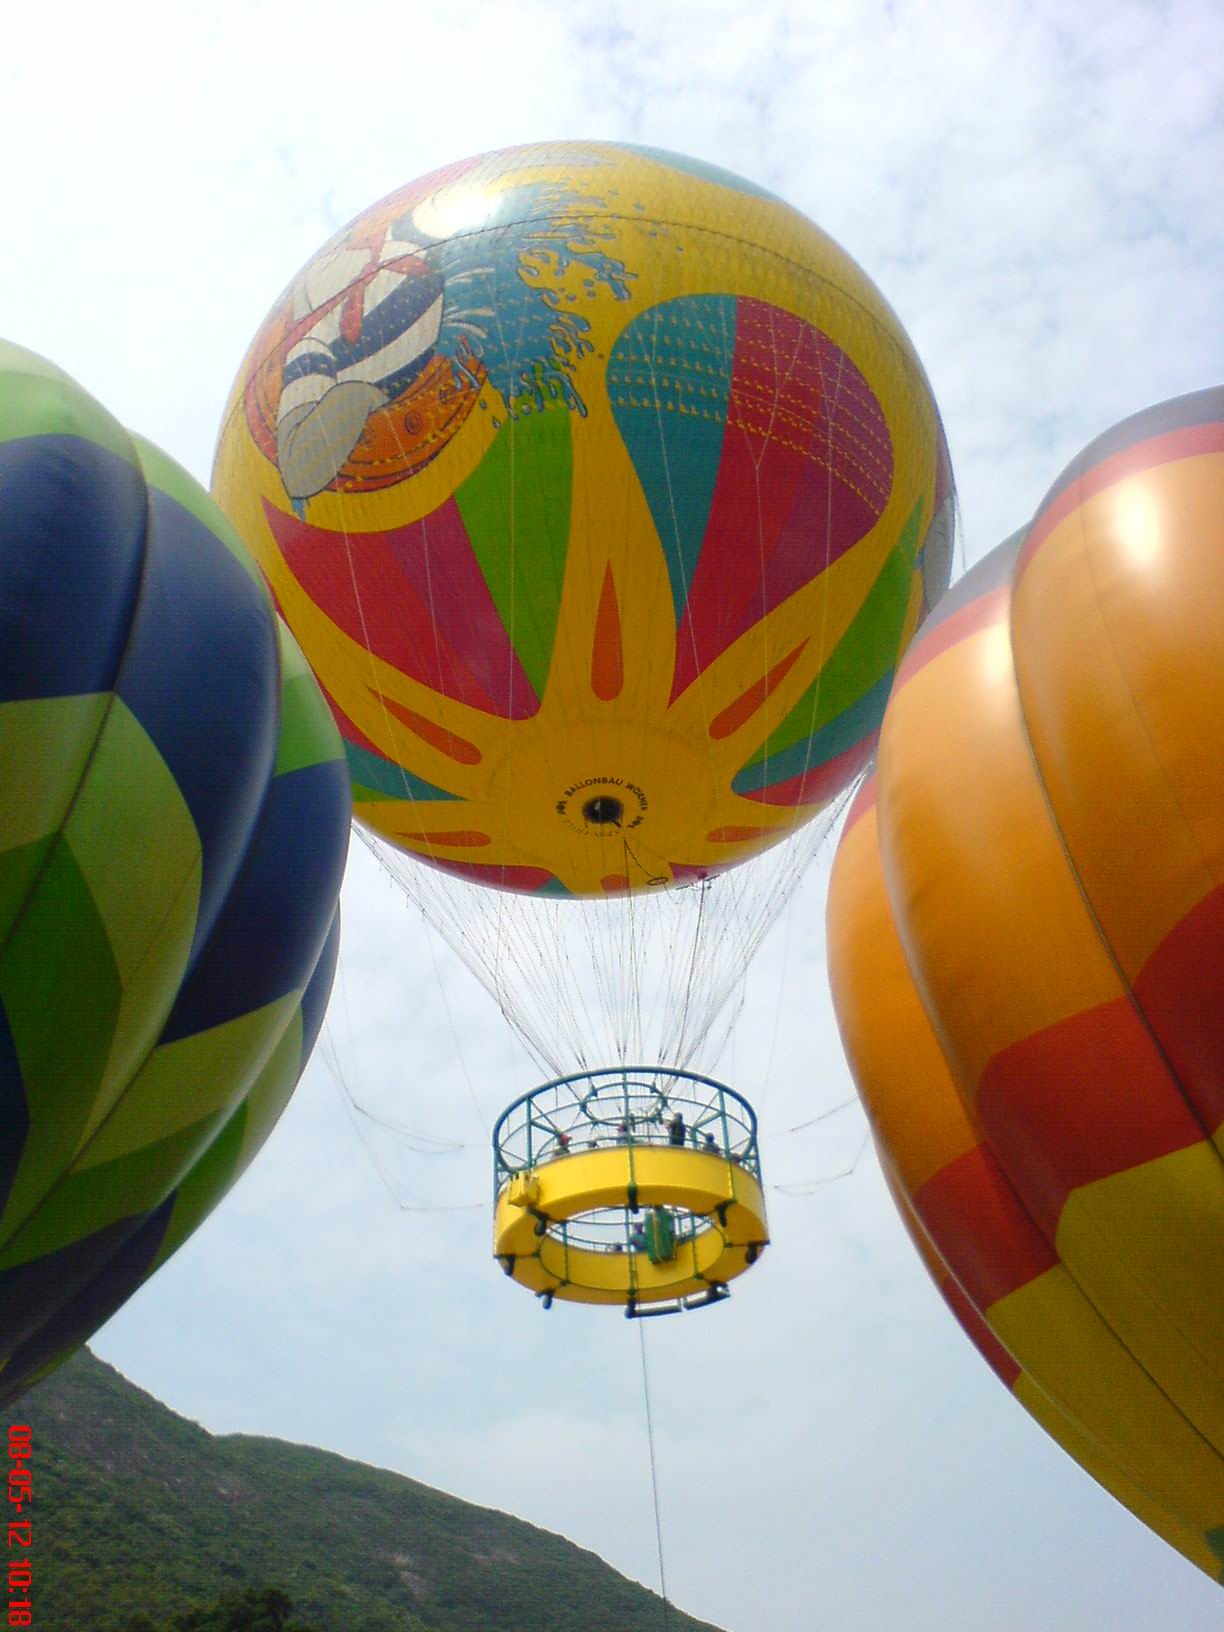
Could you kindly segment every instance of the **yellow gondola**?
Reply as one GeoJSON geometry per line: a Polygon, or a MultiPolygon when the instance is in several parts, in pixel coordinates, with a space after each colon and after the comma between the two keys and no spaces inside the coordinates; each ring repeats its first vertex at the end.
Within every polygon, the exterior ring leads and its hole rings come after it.
{"type": "Polygon", "coordinates": [[[624,1305],[627,1316],[664,1313],[717,1301],[727,1295],[727,1283],[754,1263],[769,1241],[754,1113],[743,1097],[711,1079],[683,1071],[636,1067],[571,1075],[535,1089],[510,1105],[494,1128],[495,1174],[494,1252],[507,1273],[550,1305],[554,1297],[584,1303],[624,1305]]]}

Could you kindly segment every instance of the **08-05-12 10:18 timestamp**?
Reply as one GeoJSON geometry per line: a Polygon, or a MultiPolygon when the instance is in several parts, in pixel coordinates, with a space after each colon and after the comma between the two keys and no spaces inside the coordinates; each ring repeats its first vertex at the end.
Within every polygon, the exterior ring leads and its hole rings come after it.
{"type": "Polygon", "coordinates": [[[8,1455],[10,1463],[7,1480],[10,1515],[7,1525],[7,1626],[17,1628],[33,1627],[31,1588],[33,1580],[31,1560],[32,1521],[24,1514],[33,1501],[31,1428],[26,1424],[12,1424],[8,1430],[8,1455]]]}

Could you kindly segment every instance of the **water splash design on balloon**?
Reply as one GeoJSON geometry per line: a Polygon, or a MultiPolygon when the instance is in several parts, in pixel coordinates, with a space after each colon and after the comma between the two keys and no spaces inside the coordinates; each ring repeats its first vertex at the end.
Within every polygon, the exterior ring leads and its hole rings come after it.
{"type": "Polygon", "coordinates": [[[633,272],[602,246],[614,236],[613,229],[585,211],[607,207],[604,199],[576,193],[562,181],[524,183],[500,196],[479,230],[431,245],[424,255],[443,280],[445,296],[437,349],[450,357],[455,385],[470,373],[465,352],[479,361],[490,384],[504,400],[510,418],[541,411],[557,401],[584,416],[587,408],[573,382],[574,367],[593,350],[589,321],[578,308],[579,298],[594,299],[604,289],[618,300],[628,300],[633,272]],[[575,269],[582,269],[581,296],[566,284],[575,269]]]}
{"type": "Polygon", "coordinates": [[[323,491],[371,491],[407,480],[437,457],[477,406],[492,414],[494,426],[557,406],[585,417],[587,407],[574,381],[578,365],[594,348],[583,301],[628,300],[635,273],[606,247],[616,234],[616,212],[598,192],[578,189],[570,177],[531,179],[490,195],[485,177],[464,174],[435,177],[390,197],[337,234],[285,293],[259,339],[245,392],[247,419],[255,442],[280,471],[300,520],[311,496],[323,491]]]}

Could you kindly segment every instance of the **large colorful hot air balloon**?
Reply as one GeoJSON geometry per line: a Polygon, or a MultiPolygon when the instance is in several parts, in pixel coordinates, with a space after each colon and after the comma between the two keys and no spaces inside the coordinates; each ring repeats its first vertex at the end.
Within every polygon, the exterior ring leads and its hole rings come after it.
{"type": "Polygon", "coordinates": [[[786,205],[733,176],[678,158],[595,142],[502,151],[425,176],[360,215],[309,263],[273,308],[244,362],[218,447],[213,493],[249,541],[341,722],[362,819],[403,848],[480,881],[533,892],[607,894],[705,876],[778,840],[849,780],[867,754],[897,658],[924,607],[946,584],[948,478],[936,412],[920,365],[896,319],[861,271],[821,232],[786,205]]]}
{"type": "MultiPolygon", "coordinates": [[[[438,170],[372,206],[332,239],[278,300],[244,360],[221,432],[213,493],[249,542],[331,703],[346,743],[359,818],[396,847],[457,879],[537,898],[526,917],[420,880],[405,880],[556,1074],[650,1057],[672,1069],[688,1064],[809,853],[800,846],[763,873],[704,887],[787,838],[850,781],[869,755],[900,651],[948,579],[951,527],[950,475],[938,416],[920,363],[895,317],[863,272],[804,216],[736,176],[676,155],[603,143],[565,143],[501,151],[438,170]],[[674,885],[699,885],[690,919],[657,901],[674,885]]],[[[615,1126],[633,1120],[628,1087],[614,1116],[591,1078],[585,1085],[615,1126]]]]}
{"type": "Polygon", "coordinates": [[[1102,436],[1060,476],[1032,523],[968,574],[930,618],[902,666],[882,727],[877,772],[852,809],[835,864],[829,902],[830,969],[841,1031],[898,1205],[927,1262],[972,1338],[1026,1407],[1104,1486],[1214,1578],[1224,1566],[1224,1302],[1218,1270],[1224,1248],[1224,737],[1224,390],[1211,390],[1148,409],[1102,436]]]}
{"type": "Polygon", "coordinates": [[[0,1094],[0,1398],[10,1399],[86,1339],[194,1229],[256,1153],[294,1088],[320,1025],[333,975],[338,932],[337,898],[347,845],[349,795],[341,748],[322,697],[237,537],[205,493],[161,452],[128,434],[64,374],[28,352],[0,345],[0,1094]]]}

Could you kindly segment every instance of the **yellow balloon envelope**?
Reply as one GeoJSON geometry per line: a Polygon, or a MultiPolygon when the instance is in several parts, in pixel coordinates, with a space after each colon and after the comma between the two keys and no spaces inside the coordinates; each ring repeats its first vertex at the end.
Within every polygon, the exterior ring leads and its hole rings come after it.
{"type": "Polygon", "coordinates": [[[404,187],[357,217],[308,264],[273,308],[244,361],[222,429],[213,491],[251,545],[333,708],[346,741],[359,817],[399,847],[469,879],[530,893],[597,896],[706,878],[776,842],[843,788],[868,756],[900,651],[948,575],[950,479],[937,413],[920,365],[897,320],[860,268],[797,211],[735,176],[679,156],[597,142],[514,148],[456,164],[404,187]]]}

